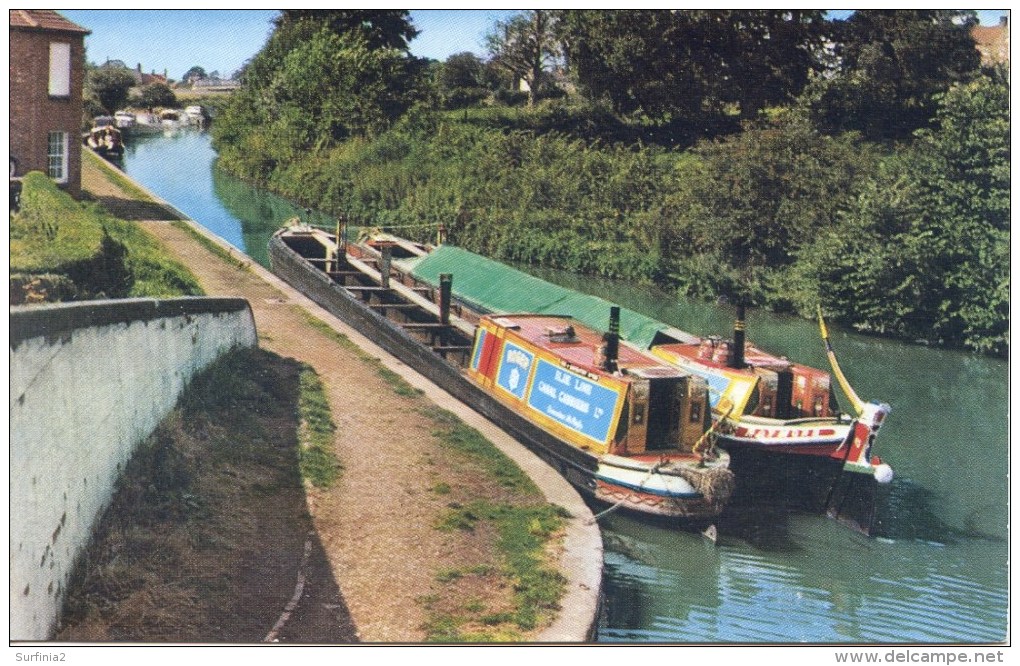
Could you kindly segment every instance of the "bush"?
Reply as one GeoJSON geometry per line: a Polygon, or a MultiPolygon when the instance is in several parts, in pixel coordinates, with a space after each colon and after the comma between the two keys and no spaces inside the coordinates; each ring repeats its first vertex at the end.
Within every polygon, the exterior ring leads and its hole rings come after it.
{"type": "Polygon", "coordinates": [[[19,305],[29,303],[72,301],[78,299],[78,288],[67,276],[50,274],[28,275],[19,273],[10,275],[10,305],[19,305]]]}

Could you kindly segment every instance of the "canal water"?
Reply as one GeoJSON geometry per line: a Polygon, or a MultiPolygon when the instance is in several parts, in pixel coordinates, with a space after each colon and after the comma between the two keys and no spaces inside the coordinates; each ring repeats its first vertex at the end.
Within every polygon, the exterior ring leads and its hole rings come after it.
{"type": "MultiPolygon", "coordinates": [[[[822,516],[750,508],[741,520],[722,525],[716,545],[699,535],[660,528],[615,512],[601,519],[605,541],[607,604],[598,639],[607,642],[790,644],[805,643],[890,644],[992,643],[1007,640],[1008,588],[1008,363],[1000,360],[858,335],[830,327],[830,337],[846,374],[862,398],[888,402],[894,408],[874,449],[897,473],[881,497],[877,536],[866,537],[822,516]]],[[[124,171],[218,235],[265,264],[269,234],[301,210],[271,194],[253,188],[217,170],[208,135],[193,131],[131,141],[124,157],[124,171]]],[[[597,295],[697,334],[729,334],[734,310],[727,305],[685,302],[654,288],[539,270],[543,278],[597,295]]],[[[826,367],[827,362],[815,323],[750,311],[747,337],[762,347],[812,366],[826,367]]]]}

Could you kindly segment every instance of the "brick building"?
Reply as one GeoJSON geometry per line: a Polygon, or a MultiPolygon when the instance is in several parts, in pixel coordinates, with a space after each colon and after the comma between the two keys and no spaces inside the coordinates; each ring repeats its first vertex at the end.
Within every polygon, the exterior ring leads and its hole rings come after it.
{"type": "Polygon", "coordinates": [[[983,26],[979,25],[972,28],[972,36],[981,55],[983,65],[1009,64],[1009,26],[1008,15],[1000,18],[1000,23],[996,26],[983,26]]]}
{"type": "Polygon", "coordinates": [[[10,164],[12,176],[21,176],[30,171],[40,171],[47,174],[75,197],[80,196],[81,178],[81,127],[83,112],[83,90],[85,71],[84,39],[89,31],[69,21],[53,10],[10,10],[10,164]]]}

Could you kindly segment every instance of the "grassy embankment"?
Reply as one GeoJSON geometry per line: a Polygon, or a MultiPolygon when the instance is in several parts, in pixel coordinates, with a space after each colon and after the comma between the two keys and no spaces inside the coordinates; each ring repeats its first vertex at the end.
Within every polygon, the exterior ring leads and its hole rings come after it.
{"type": "Polygon", "coordinates": [[[296,572],[295,555],[311,526],[304,495],[306,483],[328,489],[342,470],[328,450],[334,428],[316,374],[297,362],[256,349],[230,353],[192,381],[174,411],[138,449],[119,481],[117,492],[79,566],[68,593],[60,640],[202,641],[260,641],[279,608],[252,609],[244,600],[257,576],[258,598],[286,600],[296,572]]]}
{"type": "MultiPolygon", "coordinates": [[[[149,297],[168,297],[202,294],[201,289],[194,277],[183,265],[168,259],[158,243],[134,224],[111,216],[97,205],[77,202],[59,189],[41,173],[33,172],[25,177],[20,211],[10,215],[10,303],[79,300],[98,298],[149,297]]],[[[135,196],[144,197],[140,191],[135,190],[135,196]]]]}
{"type": "MultiPolygon", "coordinates": [[[[286,515],[299,536],[311,529],[304,494],[311,487],[327,492],[344,470],[330,450],[335,428],[321,382],[311,368],[257,349],[228,355],[192,382],[175,410],[133,456],[69,591],[61,640],[251,641],[259,637],[243,634],[251,614],[238,608],[245,581],[246,556],[265,536],[267,517],[286,515]]],[[[562,527],[563,511],[543,502],[535,485],[485,438],[451,414],[425,402],[422,393],[331,329],[309,317],[311,323],[374,366],[395,392],[411,401],[415,411],[433,424],[433,435],[448,458],[432,464],[432,493],[446,501],[446,508],[433,527],[439,532],[495,531],[496,561],[444,568],[436,576],[437,592],[417,599],[427,613],[426,640],[440,643],[513,641],[550,618],[563,592],[563,578],[549,563],[549,547],[562,527]],[[474,469],[475,483],[445,482],[452,459],[459,468],[474,469]],[[489,593],[511,588],[511,604],[497,604],[489,593]]]]}

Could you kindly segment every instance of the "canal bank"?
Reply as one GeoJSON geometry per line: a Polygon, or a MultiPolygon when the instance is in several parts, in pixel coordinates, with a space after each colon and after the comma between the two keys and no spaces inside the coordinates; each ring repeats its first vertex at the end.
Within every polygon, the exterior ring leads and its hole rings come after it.
{"type": "MultiPolygon", "coordinates": [[[[445,505],[433,490],[434,478],[422,473],[423,451],[415,444],[432,438],[430,421],[421,414],[436,407],[447,410],[484,435],[532,479],[549,502],[563,507],[570,516],[558,552],[559,570],[566,580],[565,594],[550,626],[524,636],[530,642],[574,642],[586,640],[594,630],[601,586],[602,546],[598,527],[590,524],[591,512],[567,482],[518,443],[352,329],[343,325],[244,254],[179,213],[160,217],[181,217],[184,224],[144,219],[138,223],[163,242],[169,252],[194,272],[206,294],[229,294],[247,299],[251,303],[262,348],[312,365],[322,378],[339,428],[337,451],[346,468],[338,493],[311,495],[313,519],[362,642],[421,643],[430,614],[421,601],[435,595],[435,582],[468,554],[451,552],[458,540],[434,528],[436,515],[445,505]],[[363,358],[367,354],[415,388],[432,407],[411,405],[391,388],[363,358]],[[357,349],[336,342],[336,332],[353,342],[357,349]]],[[[102,176],[86,183],[97,200],[138,199],[102,176]]],[[[174,209],[137,183],[132,184],[154,201],[174,209]]]]}

